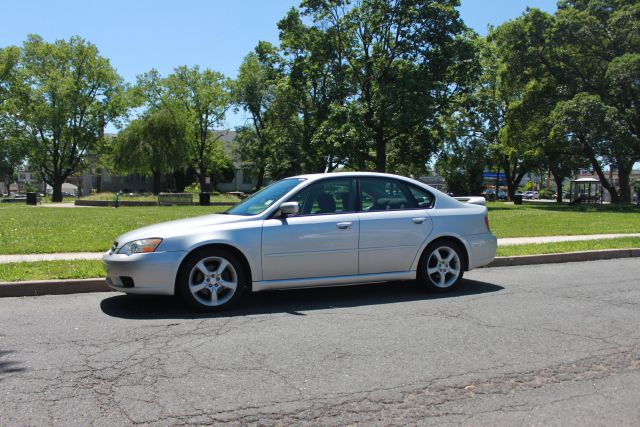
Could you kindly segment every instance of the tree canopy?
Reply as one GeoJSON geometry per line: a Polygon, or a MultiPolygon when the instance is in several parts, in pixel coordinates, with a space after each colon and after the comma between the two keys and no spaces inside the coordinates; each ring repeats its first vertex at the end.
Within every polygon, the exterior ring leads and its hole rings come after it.
{"type": "Polygon", "coordinates": [[[76,36],[68,40],[59,40],[50,44],[38,36],[32,35],[23,43],[15,70],[15,75],[9,85],[10,98],[4,102],[5,114],[9,117],[19,139],[24,141],[30,164],[53,189],[53,201],[62,201],[61,187],[66,178],[82,169],[87,155],[101,140],[105,124],[120,117],[126,110],[123,80],[110,65],[108,60],[100,55],[96,46],[76,36]]]}

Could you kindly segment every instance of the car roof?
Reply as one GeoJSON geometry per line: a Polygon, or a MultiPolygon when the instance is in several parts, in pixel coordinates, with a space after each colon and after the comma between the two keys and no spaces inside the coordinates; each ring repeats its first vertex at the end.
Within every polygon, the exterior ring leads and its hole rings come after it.
{"type": "Polygon", "coordinates": [[[328,173],[304,174],[291,177],[292,178],[302,178],[310,180],[315,180],[323,178],[332,177],[343,177],[347,176],[362,177],[383,177],[400,179],[411,180],[415,180],[415,179],[393,174],[374,172],[330,172],[328,173]]]}

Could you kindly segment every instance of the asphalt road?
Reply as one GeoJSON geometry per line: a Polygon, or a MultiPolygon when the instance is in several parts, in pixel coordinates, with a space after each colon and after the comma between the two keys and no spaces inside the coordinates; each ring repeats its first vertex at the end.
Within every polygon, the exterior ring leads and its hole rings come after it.
{"type": "Polygon", "coordinates": [[[226,315],[198,316],[183,309],[170,298],[137,298],[105,293],[0,299],[0,426],[28,425],[201,424],[228,422],[239,424],[344,424],[599,425],[640,425],[640,259],[624,259],[563,264],[473,270],[458,293],[441,296],[425,293],[412,284],[392,284],[256,294],[249,297],[244,307],[226,315]]]}

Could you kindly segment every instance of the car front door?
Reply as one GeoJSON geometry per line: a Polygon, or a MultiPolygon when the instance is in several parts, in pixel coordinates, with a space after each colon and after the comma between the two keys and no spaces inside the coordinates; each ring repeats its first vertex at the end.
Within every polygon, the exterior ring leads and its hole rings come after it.
{"type": "Polygon", "coordinates": [[[264,221],[262,232],[262,256],[263,280],[281,280],[305,278],[317,278],[354,275],[358,274],[358,248],[359,226],[358,215],[355,211],[355,178],[332,178],[313,183],[294,195],[289,201],[297,201],[300,205],[299,215],[282,218],[272,218],[264,221]]]}
{"type": "Polygon", "coordinates": [[[359,274],[368,274],[405,271],[409,270],[423,243],[432,230],[432,222],[428,212],[434,201],[433,195],[425,190],[395,179],[394,178],[363,178],[359,179],[360,197],[360,210],[358,214],[360,225],[359,252],[359,274]]]}

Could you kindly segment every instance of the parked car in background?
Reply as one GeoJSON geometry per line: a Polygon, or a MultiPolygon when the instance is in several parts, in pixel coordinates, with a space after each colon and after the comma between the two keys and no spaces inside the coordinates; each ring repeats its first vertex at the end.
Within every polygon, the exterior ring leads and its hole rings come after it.
{"type": "Polygon", "coordinates": [[[484,196],[486,200],[491,201],[493,201],[497,199],[500,200],[506,200],[507,198],[507,193],[502,190],[498,190],[497,195],[495,190],[493,189],[486,189],[482,191],[482,195],[484,196]]]}
{"type": "Polygon", "coordinates": [[[427,289],[438,292],[455,289],[466,271],[491,263],[496,256],[496,239],[489,229],[487,207],[461,202],[423,183],[404,177],[389,174],[346,173],[302,175],[279,181],[243,200],[225,213],[162,223],[132,231],[118,237],[103,258],[110,287],[130,294],[177,294],[195,309],[215,311],[234,305],[245,292],[391,281],[416,280],[427,289]]]}
{"type": "Polygon", "coordinates": [[[528,199],[538,199],[538,192],[536,191],[527,191],[523,193],[523,198],[528,199]]]}

